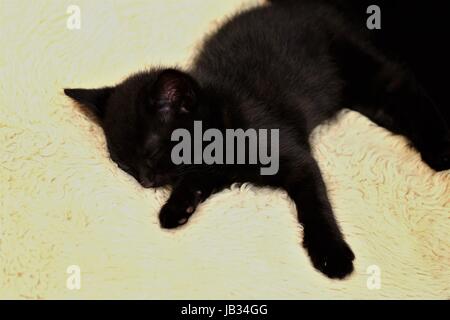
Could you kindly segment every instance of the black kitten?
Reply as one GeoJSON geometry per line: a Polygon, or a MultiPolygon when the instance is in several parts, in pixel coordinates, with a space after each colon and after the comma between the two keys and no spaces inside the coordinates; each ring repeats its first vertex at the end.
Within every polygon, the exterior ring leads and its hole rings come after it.
{"type": "Polygon", "coordinates": [[[335,220],[319,168],[310,151],[309,134],[317,125],[330,118],[345,106],[360,112],[378,124],[409,138],[412,144],[422,155],[424,161],[436,170],[449,169],[450,138],[448,126],[439,116],[413,75],[406,67],[388,58],[371,45],[366,36],[340,15],[334,7],[322,1],[283,1],[239,13],[207,40],[189,71],[166,69],[155,69],[135,75],[118,85],[100,89],[66,89],[65,93],[77,101],[88,106],[96,113],[105,132],[111,157],[122,169],[132,175],[145,187],[171,185],[173,189],[170,197],[160,212],[160,223],[163,228],[174,228],[186,222],[200,202],[234,182],[246,182],[285,189],[297,206],[299,222],[304,226],[304,245],[315,267],[330,278],[344,278],[352,272],[354,255],[344,238],[335,220]],[[222,131],[228,128],[280,129],[279,170],[275,176],[261,176],[258,165],[173,165],[170,156],[172,147],[171,134],[176,127],[192,130],[194,120],[202,120],[204,128],[217,128],[222,131]]]}

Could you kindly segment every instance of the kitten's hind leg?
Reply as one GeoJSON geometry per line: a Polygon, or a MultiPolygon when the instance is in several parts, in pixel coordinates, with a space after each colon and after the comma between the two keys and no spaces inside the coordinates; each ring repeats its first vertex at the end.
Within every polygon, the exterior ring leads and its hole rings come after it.
{"type": "Polygon", "coordinates": [[[298,216],[299,222],[304,226],[304,234],[303,245],[307,251],[315,268],[331,278],[337,278],[342,279],[349,275],[353,270],[353,266],[354,254],[344,239],[342,234],[334,217],[331,205],[328,199],[326,188],[318,165],[315,160],[308,151],[299,149],[295,151],[296,156],[287,163],[281,167],[284,172],[280,172],[283,179],[283,186],[295,203],[298,211],[298,216]]]}
{"type": "Polygon", "coordinates": [[[438,109],[422,87],[415,79],[414,75],[409,71],[391,72],[388,70],[382,79],[386,82],[380,86],[377,101],[379,105],[369,103],[355,108],[377,123],[396,133],[403,135],[409,139],[411,143],[421,155],[423,160],[433,169],[437,171],[450,169],[450,132],[447,124],[444,118],[438,109]]]}
{"type": "Polygon", "coordinates": [[[424,162],[425,162],[433,169],[437,171],[450,169],[450,132],[447,124],[444,118],[438,109],[422,87],[416,80],[412,73],[404,70],[397,71],[388,69],[385,73],[380,76],[378,83],[374,83],[374,94],[371,99],[367,103],[355,106],[354,109],[360,112],[368,117],[376,123],[395,133],[403,135],[409,139],[411,143],[420,153],[424,162]]]}
{"type": "Polygon", "coordinates": [[[377,124],[386,128],[394,133],[403,135],[409,139],[414,147],[420,152],[423,160],[432,168],[437,171],[450,169],[450,132],[447,123],[434,103],[409,69],[387,58],[366,42],[360,41],[347,37],[336,42],[333,48],[336,59],[346,84],[344,94],[346,106],[359,112],[366,116],[377,124]]]}

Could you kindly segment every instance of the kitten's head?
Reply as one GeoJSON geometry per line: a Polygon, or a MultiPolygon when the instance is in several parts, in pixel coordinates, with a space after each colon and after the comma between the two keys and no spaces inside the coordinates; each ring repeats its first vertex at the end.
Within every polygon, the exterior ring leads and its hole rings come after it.
{"type": "Polygon", "coordinates": [[[197,109],[199,89],[195,81],[186,73],[173,69],[159,69],[140,73],[132,76],[116,86],[96,89],[64,89],[65,94],[94,112],[104,130],[111,158],[122,169],[134,177],[145,187],[155,187],[173,183],[176,178],[175,167],[170,158],[172,144],[170,140],[172,132],[175,128],[185,127],[188,123],[192,123],[193,115],[197,109]]]}

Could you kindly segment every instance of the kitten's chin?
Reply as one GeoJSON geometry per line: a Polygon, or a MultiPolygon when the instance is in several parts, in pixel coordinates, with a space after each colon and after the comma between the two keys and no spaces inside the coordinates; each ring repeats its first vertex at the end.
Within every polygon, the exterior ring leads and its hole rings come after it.
{"type": "Polygon", "coordinates": [[[169,182],[171,182],[167,179],[161,179],[151,180],[143,179],[139,181],[140,185],[145,188],[154,188],[163,187],[169,185],[169,182]]]}
{"type": "Polygon", "coordinates": [[[157,187],[153,182],[147,181],[139,181],[140,185],[145,188],[153,188],[157,187]]]}

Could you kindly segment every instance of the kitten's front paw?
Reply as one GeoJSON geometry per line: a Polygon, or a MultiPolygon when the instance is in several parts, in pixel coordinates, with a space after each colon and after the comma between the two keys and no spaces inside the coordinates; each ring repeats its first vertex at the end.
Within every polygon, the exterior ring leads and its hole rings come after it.
{"type": "Polygon", "coordinates": [[[159,214],[159,218],[161,227],[168,229],[176,228],[180,226],[185,224],[196,209],[202,200],[203,192],[197,189],[193,194],[187,193],[183,193],[181,197],[175,197],[170,199],[162,208],[159,214]]]}
{"type": "Polygon", "coordinates": [[[159,214],[159,218],[160,224],[162,228],[171,229],[176,228],[180,226],[185,224],[194,211],[196,209],[192,206],[185,208],[170,205],[166,203],[162,208],[159,214]]]}
{"type": "Polygon", "coordinates": [[[353,261],[355,257],[352,251],[346,242],[342,239],[325,240],[324,238],[312,240],[305,237],[304,246],[307,250],[314,267],[330,278],[341,279],[345,278],[353,272],[353,261]]]}

